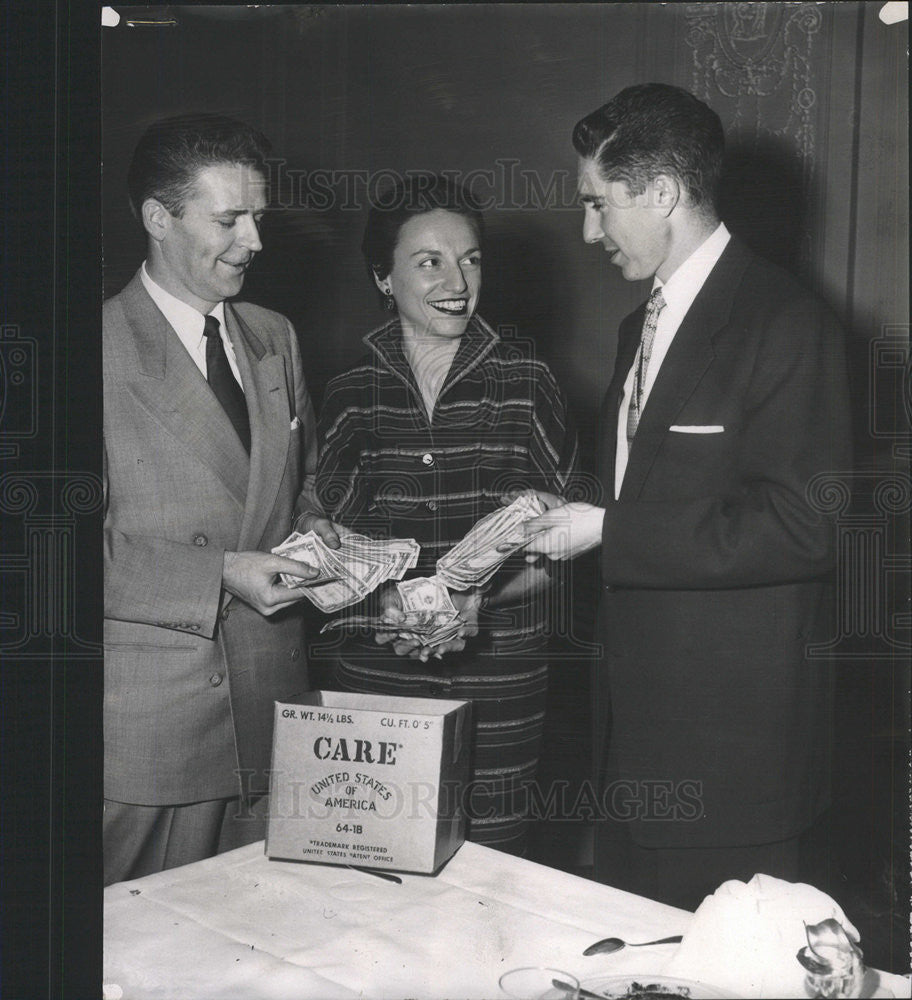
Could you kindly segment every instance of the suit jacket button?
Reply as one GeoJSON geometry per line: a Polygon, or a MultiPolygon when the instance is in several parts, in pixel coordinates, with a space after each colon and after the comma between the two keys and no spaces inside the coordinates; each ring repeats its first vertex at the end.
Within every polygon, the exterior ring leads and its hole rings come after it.
{"type": "Polygon", "coordinates": [[[208,543],[208,538],[203,534],[197,534],[193,540],[195,545],[200,546],[206,546],[208,543]]]}
{"type": "Polygon", "coordinates": [[[435,511],[438,509],[438,505],[436,501],[431,500],[426,502],[427,509],[431,511],[435,511]]]}
{"type": "Polygon", "coordinates": [[[200,626],[199,625],[194,623],[189,626],[190,630],[199,630],[200,626]]]}
{"type": "Polygon", "coordinates": [[[291,650],[291,659],[296,660],[299,658],[300,654],[298,647],[291,650]]]}
{"type": "Polygon", "coordinates": [[[222,675],[218,673],[214,673],[209,679],[210,683],[213,687],[217,687],[221,684],[223,679],[222,675]]]}
{"type": "Polygon", "coordinates": [[[615,587],[612,585],[606,585],[604,588],[605,592],[610,594],[615,592],[615,587]]]}
{"type": "Polygon", "coordinates": [[[422,461],[425,466],[430,466],[434,464],[434,459],[433,454],[427,453],[422,456],[422,461]]]}

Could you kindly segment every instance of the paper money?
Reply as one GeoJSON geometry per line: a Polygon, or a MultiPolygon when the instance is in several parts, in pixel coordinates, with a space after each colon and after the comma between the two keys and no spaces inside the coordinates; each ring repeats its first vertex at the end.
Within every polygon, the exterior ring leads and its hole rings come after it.
{"type": "Polygon", "coordinates": [[[429,611],[446,614],[455,613],[456,609],[451,600],[447,589],[443,582],[436,577],[428,578],[414,578],[397,584],[397,589],[401,598],[404,611],[429,611]]]}
{"type": "MultiPolygon", "coordinates": [[[[403,580],[400,573],[397,588],[405,618],[395,624],[382,617],[359,616],[335,619],[321,629],[346,628],[371,629],[377,631],[396,631],[399,638],[416,640],[426,647],[434,647],[456,636],[464,623],[448,594],[450,590],[462,591],[487,584],[510,555],[528,544],[522,523],[545,512],[545,506],[534,492],[529,491],[520,495],[509,505],[491,513],[479,521],[462,540],[437,561],[435,576],[403,580]]],[[[370,540],[355,535],[357,540],[350,547],[361,558],[368,558],[372,553],[370,540]]],[[[407,569],[415,565],[418,555],[406,547],[402,550],[411,562],[407,569]]],[[[398,540],[393,540],[382,550],[388,556],[398,540]]]]}
{"type": "Polygon", "coordinates": [[[294,532],[271,552],[303,562],[316,569],[319,575],[313,584],[289,574],[279,574],[283,585],[297,589],[324,613],[331,613],[361,601],[379,585],[389,579],[399,579],[416,564],[421,546],[413,539],[373,540],[355,533],[347,533],[341,537],[339,549],[329,549],[314,530],[303,534],[294,532]]]}
{"type": "Polygon", "coordinates": [[[526,545],[528,541],[523,530],[522,523],[541,514],[547,509],[536,494],[530,491],[520,495],[508,506],[498,509],[477,522],[467,535],[436,562],[437,576],[450,590],[463,590],[487,584],[508,557],[526,545]]]}
{"type": "Polygon", "coordinates": [[[395,631],[400,639],[417,641],[420,645],[431,648],[456,637],[464,623],[449,596],[446,586],[437,577],[407,579],[397,584],[404,618],[394,623],[382,616],[354,616],[334,620],[323,627],[321,633],[334,628],[367,628],[377,631],[395,631]]]}

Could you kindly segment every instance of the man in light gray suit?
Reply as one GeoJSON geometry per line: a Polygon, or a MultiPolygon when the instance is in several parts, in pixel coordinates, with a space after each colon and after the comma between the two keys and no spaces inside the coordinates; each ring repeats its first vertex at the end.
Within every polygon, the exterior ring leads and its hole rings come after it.
{"type": "Polygon", "coordinates": [[[147,234],[147,258],[126,289],[105,303],[103,320],[105,504],[105,813],[103,822],[105,885],[187,863],[262,838],[274,702],[308,689],[299,592],[279,585],[278,572],[295,573],[304,585],[317,574],[304,565],[268,553],[293,529],[315,528],[331,546],[339,545],[332,525],[320,515],[309,488],[316,457],[313,408],[305,384],[295,331],[285,317],[250,304],[228,302],[241,291],[246,271],[261,246],[258,227],[267,205],[265,158],[269,148],[263,135],[233,119],[200,114],[163,120],[151,126],[136,147],[128,178],[131,205],[147,234]]]}

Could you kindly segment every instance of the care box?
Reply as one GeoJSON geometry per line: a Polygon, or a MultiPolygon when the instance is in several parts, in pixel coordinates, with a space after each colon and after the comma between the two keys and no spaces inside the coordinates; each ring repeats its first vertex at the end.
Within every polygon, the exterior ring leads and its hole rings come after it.
{"type": "Polygon", "coordinates": [[[469,775],[471,704],[463,701],[396,697],[315,690],[292,703],[276,702],[266,852],[270,858],[289,859],[431,874],[456,852],[466,836],[463,797],[469,775]]]}

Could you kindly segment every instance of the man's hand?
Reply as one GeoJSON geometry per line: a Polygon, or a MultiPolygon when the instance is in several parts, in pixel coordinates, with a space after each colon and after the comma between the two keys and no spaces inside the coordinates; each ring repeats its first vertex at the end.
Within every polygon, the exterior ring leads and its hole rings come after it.
{"type": "Polygon", "coordinates": [[[299,517],[296,522],[296,530],[304,534],[312,530],[319,536],[326,546],[332,549],[339,549],[341,536],[350,533],[348,529],[323,516],[312,514],[307,514],[299,517]]]}
{"type": "Polygon", "coordinates": [[[290,589],[277,583],[279,572],[290,574],[301,579],[301,587],[306,586],[318,578],[319,570],[302,562],[267,553],[255,551],[235,552],[226,551],[224,555],[222,584],[224,588],[266,617],[302,599],[302,594],[296,589],[290,589]]]}
{"type": "Polygon", "coordinates": [[[523,527],[526,537],[531,539],[524,549],[527,561],[535,562],[540,554],[552,560],[564,560],[571,559],[599,545],[601,541],[605,509],[581,502],[574,502],[550,509],[538,517],[524,522],[523,527]]]}

